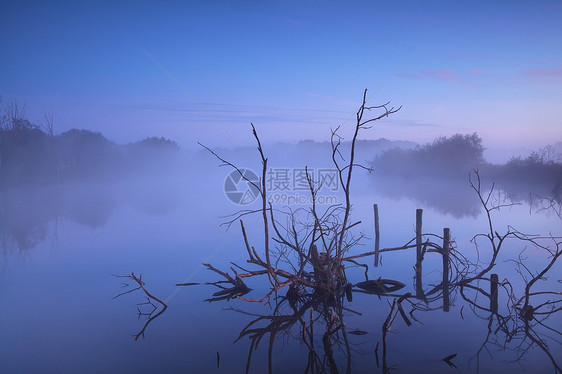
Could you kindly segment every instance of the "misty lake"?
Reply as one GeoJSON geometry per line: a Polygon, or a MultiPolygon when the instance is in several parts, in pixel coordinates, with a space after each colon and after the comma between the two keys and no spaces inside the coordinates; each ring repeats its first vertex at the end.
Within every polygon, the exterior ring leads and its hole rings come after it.
{"type": "MultiPolygon", "coordinates": [[[[238,222],[227,229],[219,225],[240,208],[259,209],[258,202],[242,207],[234,205],[223,192],[228,169],[219,167],[211,160],[176,177],[145,176],[101,182],[82,182],[11,188],[2,192],[1,233],[3,251],[0,278],[0,369],[6,373],[146,373],[150,372],[191,373],[244,373],[266,373],[270,354],[273,373],[316,372],[311,360],[330,373],[323,348],[321,320],[305,344],[301,322],[262,337],[247,363],[252,340],[248,334],[237,339],[247,325],[261,316],[290,315],[294,311],[286,304],[277,306],[274,294],[269,303],[253,303],[236,299],[206,302],[218,289],[211,285],[175,286],[179,283],[219,281],[219,275],[204,268],[203,262],[230,273],[231,260],[245,267],[247,254],[238,222]],[[167,309],[147,324],[151,307],[141,289],[113,298],[134,287],[130,279],[114,277],[133,273],[142,276],[147,291],[166,302],[167,309]]],[[[510,327],[502,329],[498,318],[480,306],[490,305],[483,296],[466,289],[466,300],[457,289],[451,290],[450,311],[444,312],[442,298],[414,299],[403,305],[411,326],[398,313],[386,337],[385,363],[383,367],[382,329],[391,309],[392,299],[409,292],[415,296],[414,271],[416,248],[381,254],[379,267],[373,267],[373,255],[357,260],[368,265],[369,279],[396,279],[406,286],[391,296],[353,292],[353,300],[343,305],[349,352],[336,342],[332,352],[339,372],[370,373],[386,372],[407,373],[554,373],[562,361],[561,337],[562,317],[559,313],[540,316],[529,333],[522,322],[508,321],[510,327]],[[542,348],[527,335],[540,339],[542,348]]],[[[423,232],[442,235],[444,226],[450,228],[457,251],[474,259],[476,252],[471,237],[488,231],[486,215],[467,181],[412,180],[390,183],[359,170],[354,177],[352,218],[363,222],[356,228],[367,236],[350,254],[372,251],[374,247],[373,203],[378,204],[380,219],[380,248],[403,246],[415,236],[416,209],[423,209],[423,232]]],[[[520,204],[492,212],[495,228],[502,235],[510,225],[523,233],[561,236],[562,222],[552,209],[541,210],[540,202],[521,199],[520,204]]],[[[525,248],[523,263],[533,272],[541,271],[549,261],[548,253],[518,239],[507,240],[493,270],[501,282],[508,278],[517,297],[523,296],[526,285],[513,262],[525,248]]],[[[427,253],[423,265],[423,287],[426,292],[441,282],[442,258],[436,253],[427,253]]],[[[264,237],[260,214],[244,218],[249,239],[259,252],[264,237]]],[[[533,291],[561,291],[559,262],[548,273],[548,281],[538,281],[533,291]]],[[[247,281],[252,290],[245,297],[259,298],[267,292],[267,278],[247,281]]],[[[363,267],[350,267],[346,275],[353,284],[366,280],[363,267]]],[[[499,293],[499,315],[508,315],[511,304],[503,288],[499,293]]],[[[489,258],[489,247],[484,242],[479,249],[482,262],[489,258]]],[[[264,317],[250,327],[258,329],[266,326],[272,321],[264,317]]],[[[488,290],[488,281],[482,281],[480,287],[488,290]]],[[[308,308],[301,321],[309,321],[308,308]]],[[[501,193],[493,196],[499,201],[505,198],[501,193]]],[[[549,294],[536,303],[549,301],[549,294]]]]}
{"type": "Polygon", "coordinates": [[[0,1],[0,370],[0,374],[142,374],[146,373],[389,374],[562,374],[562,0],[485,2],[371,1],[307,1],[0,1]]]}

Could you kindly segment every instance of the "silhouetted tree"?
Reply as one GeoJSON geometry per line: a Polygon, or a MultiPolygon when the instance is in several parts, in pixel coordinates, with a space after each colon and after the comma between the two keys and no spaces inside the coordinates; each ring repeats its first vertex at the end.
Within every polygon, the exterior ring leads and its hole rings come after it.
{"type": "Polygon", "coordinates": [[[479,168],[484,162],[482,139],[476,133],[472,134],[456,134],[450,137],[439,137],[432,142],[412,150],[395,148],[387,151],[378,156],[373,162],[373,167],[383,175],[412,177],[457,176],[465,177],[472,168],[479,168]]]}

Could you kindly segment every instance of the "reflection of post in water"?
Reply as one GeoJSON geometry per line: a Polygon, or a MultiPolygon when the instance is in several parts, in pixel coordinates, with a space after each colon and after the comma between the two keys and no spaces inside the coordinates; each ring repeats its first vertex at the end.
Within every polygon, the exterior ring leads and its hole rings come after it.
{"type": "Polygon", "coordinates": [[[442,249],[443,265],[442,283],[443,297],[443,311],[448,312],[450,307],[449,290],[450,285],[449,282],[449,262],[450,240],[450,228],[443,228],[443,245],[442,249]]]}
{"type": "Polygon", "coordinates": [[[378,205],[374,204],[374,217],[375,239],[375,245],[374,266],[378,268],[379,262],[380,250],[379,246],[380,242],[379,223],[379,216],[378,205]]]}
{"type": "Polygon", "coordinates": [[[498,279],[499,279],[497,274],[491,274],[490,287],[490,309],[492,313],[497,314],[498,312],[498,279]]]}
{"type": "Polygon", "coordinates": [[[417,209],[416,212],[416,262],[415,269],[416,273],[415,277],[416,291],[416,298],[423,298],[422,272],[423,251],[422,248],[422,221],[423,209],[417,209]]]}

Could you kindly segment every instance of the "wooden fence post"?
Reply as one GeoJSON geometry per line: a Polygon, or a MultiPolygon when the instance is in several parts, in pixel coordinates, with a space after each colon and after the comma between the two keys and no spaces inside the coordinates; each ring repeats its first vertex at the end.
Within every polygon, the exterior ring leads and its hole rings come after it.
{"type": "Polygon", "coordinates": [[[421,270],[422,254],[422,221],[423,209],[416,209],[416,265],[420,265],[419,266],[421,270]]]}
{"type": "Polygon", "coordinates": [[[374,265],[376,268],[379,264],[379,247],[380,243],[379,222],[379,216],[378,205],[374,204],[374,217],[375,239],[375,248],[374,265]]]}

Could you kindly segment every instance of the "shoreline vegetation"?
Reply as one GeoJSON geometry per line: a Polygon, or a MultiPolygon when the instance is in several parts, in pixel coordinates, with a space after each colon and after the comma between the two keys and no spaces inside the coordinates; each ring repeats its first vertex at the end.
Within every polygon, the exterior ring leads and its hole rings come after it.
{"type": "Polygon", "coordinates": [[[381,154],[374,159],[371,165],[385,177],[398,177],[411,179],[418,178],[436,178],[440,179],[465,178],[472,169],[479,169],[480,173],[499,184],[544,185],[551,186],[559,196],[562,182],[562,154],[558,152],[556,146],[548,145],[531,153],[527,158],[513,157],[505,164],[493,164],[486,161],[484,157],[484,148],[482,144],[482,140],[476,132],[471,134],[456,134],[450,137],[439,137],[432,142],[412,149],[405,149],[395,148],[381,154]]]}
{"type": "Polygon", "coordinates": [[[180,147],[173,141],[163,138],[152,137],[136,142],[123,145],[119,145],[105,138],[101,133],[88,130],[71,129],[59,135],[48,134],[38,126],[24,120],[11,127],[3,126],[0,130],[0,187],[19,185],[39,185],[62,181],[104,180],[120,176],[129,176],[133,173],[144,171],[163,171],[162,165],[173,166],[180,147]]]}
{"type": "MultiPolygon", "coordinates": [[[[121,145],[109,140],[99,132],[82,129],[74,129],[55,135],[52,117],[46,115],[43,121],[32,122],[26,117],[25,110],[14,103],[6,106],[0,118],[0,187],[22,184],[43,184],[61,180],[68,181],[87,179],[105,179],[138,171],[169,170],[173,172],[182,151],[175,141],[161,137],[149,137],[139,141],[121,145]]],[[[422,145],[407,141],[392,141],[384,139],[358,141],[357,147],[372,154],[371,159],[367,161],[374,170],[376,177],[386,179],[456,179],[464,182],[471,170],[478,169],[485,178],[495,180],[496,184],[509,186],[511,190],[527,189],[531,186],[542,186],[540,193],[551,192],[554,199],[560,199],[562,187],[562,142],[544,147],[532,152],[528,157],[514,156],[504,164],[494,164],[485,160],[483,142],[477,133],[437,137],[433,142],[422,145]]],[[[272,149],[292,149],[292,154],[300,154],[312,149],[321,151],[330,145],[326,142],[304,140],[294,144],[276,143],[272,149]]],[[[236,149],[227,153],[237,153],[236,149]]]]}

